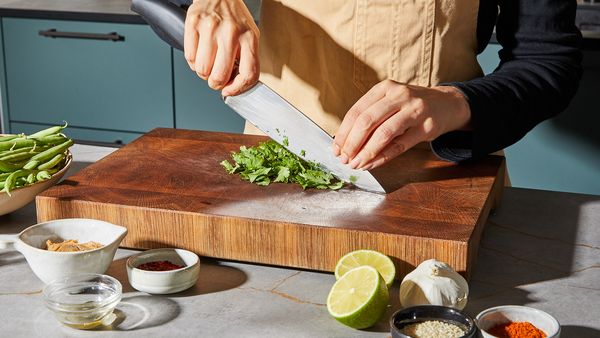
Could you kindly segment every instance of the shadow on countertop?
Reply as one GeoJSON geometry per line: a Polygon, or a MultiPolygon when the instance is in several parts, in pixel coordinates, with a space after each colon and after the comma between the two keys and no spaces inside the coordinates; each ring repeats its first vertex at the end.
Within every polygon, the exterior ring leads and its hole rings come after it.
{"type": "MultiPolygon", "coordinates": [[[[587,195],[514,188],[507,188],[501,205],[495,214],[490,216],[481,241],[478,257],[470,283],[471,289],[466,311],[472,316],[489,307],[512,304],[533,306],[554,314],[565,313],[565,306],[569,306],[584,315],[596,309],[584,309],[581,304],[562,304],[567,296],[562,294],[586,292],[581,290],[599,288],[595,282],[592,268],[597,266],[600,255],[600,233],[593,225],[600,221],[599,204],[600,196],[587,195]],[[557,293],[548,292],[549,287],[557,293]]],[[[577,332],[587,333],[591,331],[599,336],[596,330],[567,325],[565,337],[584,337],[577,332]]],[[[573,319],[586,320],[573,314],[573,319]]]]}
{"type": "Polygon", "coordinates": [[[595,338],[600,337],[600,330],[592,328],[580,326],[565,325],[561,327],[561,336],[567,338],[571,337],[582,338],[595,338]]]}

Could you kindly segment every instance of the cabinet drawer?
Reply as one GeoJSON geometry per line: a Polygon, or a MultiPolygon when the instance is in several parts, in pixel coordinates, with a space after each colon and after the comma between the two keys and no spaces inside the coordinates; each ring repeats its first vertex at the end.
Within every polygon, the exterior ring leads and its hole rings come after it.
{"type": "Polygon", "coordinates": [[[148,26],[140,25],[44,20],[12,18],[3,18],[3,23],[6,63],[9,114],[10,120],[51,124],[64,119],[74,126],[144,132],[159,126],[170,127],[174,126],[171,63],[171,49],[157,38],[148,26]],[[115,41],[106,38],[117,35],[123,39],[115,41]]]}
{"type": "MultiPolygon", "coordinates": [[[[83,141],[103,143],[110,145],[112,144],[116,146],[128,143],[141,136],[141,133],[125,132],[120,131],[102,130],[89,129],[85,128],[80,128],[69,126],[64,132],[69,137],[77,141],[83,141]]],[[[12,133],[20,133],[31,134],[47,127],[51,125],[48,125],[11,122],[10,125],[12,133]]]]}

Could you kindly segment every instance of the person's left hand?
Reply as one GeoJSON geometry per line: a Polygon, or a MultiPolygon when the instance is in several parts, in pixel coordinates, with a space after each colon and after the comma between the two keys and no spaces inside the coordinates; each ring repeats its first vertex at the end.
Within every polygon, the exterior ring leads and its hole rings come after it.
{"type": "Polygon", "coordinates": [[[467,129],[470,121],[470,109],[465,97],[459,90],[452,86],[422,87],[402,84],[391,80],[384,80],[376,85],[354,104],[345,116],[335,136],[332,147],[335,155],[340,157],[341,163],[348,164],[353,168],[368,170],[378,167],[403,153],[422,141],[431,141],[443,134],[454,130],[467,129]]]}

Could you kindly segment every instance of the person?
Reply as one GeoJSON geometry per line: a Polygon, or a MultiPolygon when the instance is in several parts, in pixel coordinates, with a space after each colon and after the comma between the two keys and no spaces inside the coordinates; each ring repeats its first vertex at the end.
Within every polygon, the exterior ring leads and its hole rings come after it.
{"type": "MultiPolygon", "coordinates": [[[[579,46],[581,35],[574,23],[576,0],[312,0],[263,0],[258,28],[242,0],[196,0],[188,8],[185,25],[184,54],[190,68],[223,96],[237,95],[252,87],[259,79],[303,112],[334,137],[332,150],[342,162],[358,169],[373,169],[395,158],[421,142],[429,142],[433,151],[441,158],[457,162],[480,158],[515,143],[539,123],[563,111],[575,93],[582,73],[579,46]],[[497,39],[501,46],[499,67],[492,73],[484,77],[475,56],[484,50],[493,35],[494,27],[497,39]]],[[[247,124],[245,132],[256,133],[256,129],[247,124]]]]}

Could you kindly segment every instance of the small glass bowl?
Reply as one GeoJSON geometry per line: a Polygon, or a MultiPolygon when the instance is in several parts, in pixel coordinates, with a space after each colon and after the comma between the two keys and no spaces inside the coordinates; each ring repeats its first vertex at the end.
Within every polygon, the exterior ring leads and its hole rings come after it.
{"type": "Polygon", "coordinates": [[[79,329],[91,329],[101,325],[106,325],[110,323],[113,311],[122,298],[122,287],[119,281],[112,277],[106,275],[85,273],[87,274],[79,274],[56,280],[48,284],[43,290],[44,300],[47,308],[51,310],[59,321],[65,325],[79,329]]]}

